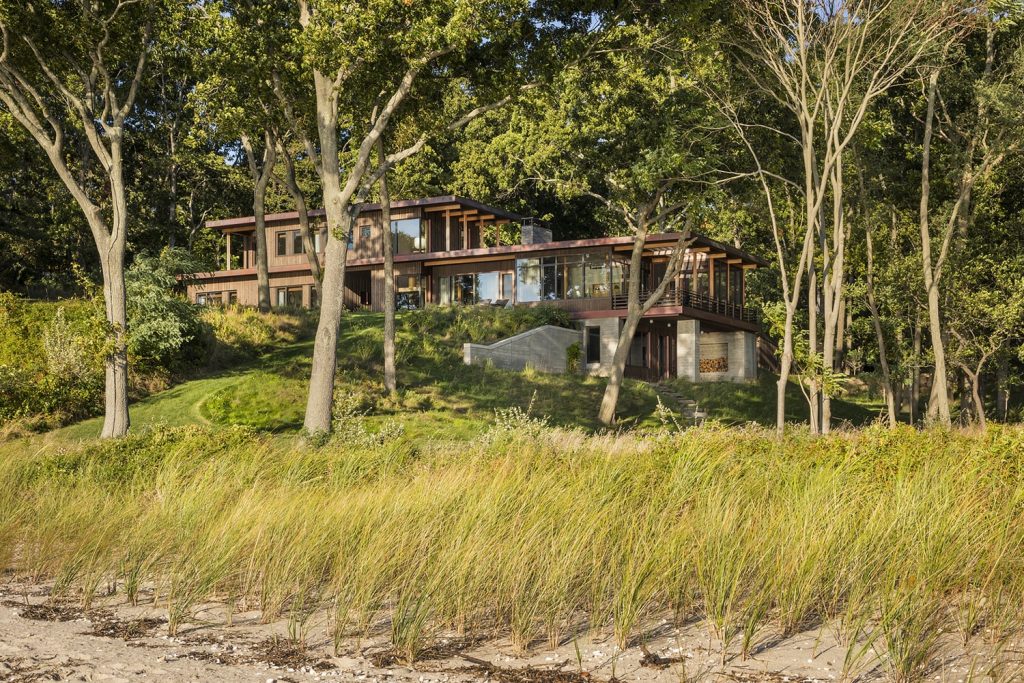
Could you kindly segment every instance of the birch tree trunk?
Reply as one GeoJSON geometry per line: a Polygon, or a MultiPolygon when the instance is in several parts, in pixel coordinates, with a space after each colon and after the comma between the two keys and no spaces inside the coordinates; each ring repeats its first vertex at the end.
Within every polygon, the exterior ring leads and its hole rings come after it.
{"type": "Polygon", "coordinates": [[[951,423],[947,382],[947,370],[941,324],[938,283],[933,265],[931,243],[931,230],[929,221],[930,179],[930,160],[939,73],[939,69],[933,69],[929,77],[927,87],[927,108],[922,149],[922,171],[919,222],[922,250],[923,276],[927,300],[928,326],[934,359],[931,396],[928,409],[929,418],[947,426],[951,423]]]}
{"type": "MultiPolygon", "coordinates": [[[[381,175],[379,188],[382,222],[382,231],[384,294],[383,358],[384,362],[383,373],[385,390],[390,394],[397,391],[397,375],[395,363],[396,349],[395,339],[396,329],[396,309],[393,235],[391,225],[390,196],[386,169],[381,175]]],[[[377,142],[380,167],[386,168],[387,160],[385,143],[383,134],[377,142]]]]}
{"type": "Polygon", "coordinates": [[[887,415],[890,427],[895,427],[897,420],[897,409],[888,360],[887,349],[874,290],[874,260],[872,230],[869,223],[867,227],[866,238],[867,267],[866,278],[866,292],[868,308],[870,312],[878,346],[879,359],[883,374],[883,384],[886,400],[887,415]]]}

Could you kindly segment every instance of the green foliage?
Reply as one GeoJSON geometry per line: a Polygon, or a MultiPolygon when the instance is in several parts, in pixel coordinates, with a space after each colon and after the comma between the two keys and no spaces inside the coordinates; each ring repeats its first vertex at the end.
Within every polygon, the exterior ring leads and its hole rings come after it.
{"type": "Polygon", "coordinates": [[[201,332],[199,309],[180,293],[181,286],[189,280],[195,272],[203,270],[203,265],[184,250],[167,248],[157,256],[138,255],[125,273],[128,319],[128,349],[130,361],[138,369],[169,368],[182,361],[186,355],[188,345],[199,340],[201,332]]]}
{"type": "Polygon", "coordinates": [[[0,293],[0,422],[40,414],[53,414],[58,421],[87,416],[94,411],[102,395],[105,323],[102,312],[94,302],[86,300],[70,300],[56,304],[28,301],[7,293],[0,293]]]}
{"type": "Polygon", "coordinates": [[[566,369],[568,373],[573,374],[580,372],[581,346],[579,342],[576,342],[567,347],[566,352],[566,369]]]}

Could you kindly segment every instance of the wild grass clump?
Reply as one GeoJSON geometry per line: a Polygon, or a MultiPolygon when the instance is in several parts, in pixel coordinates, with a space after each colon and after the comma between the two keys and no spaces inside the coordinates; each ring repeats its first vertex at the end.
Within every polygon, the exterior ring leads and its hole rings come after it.
{"type": "Polygon", "coordinates": [[[528,414],[500,416],[491,434],[458,446],[413,444],[400,432],[366,431],[353,412],[349,429],[357,438],[330,441],[318,449],[293,450],[282,441],[243,429],[166,429],[61,451],[18,452],[0,460],[0,566],[35,580],[54,580],[56,591],[88,605],[101,587],[113,582],[134,601],[152,600],[169,610],[171,632],[192,619],[197,605],[216,599],[232,609],[261,609],[264,620],[287,619],[293,640],[304,641],[318,612],[329,614],[335,644],[373,632],[390,634],[396,658],[412,661],[442,628],[468,635],[505,634],[519,650],[570,642],[585,630],[606,631],[623,647],[643,641],[663,616],[703,621],[724,662],[750,654],[769,633],[782,637],[810,629],[835,631],[847,679],[880,663],[895,681],[920,680],[945,646],[965,641],[999,651],[1021,633],[1024,603],[1024,429],[994,428],[982,433],[870,429],[815,438],[797,431],[780,441],[759,429],[702,428],[645,439],[628,433],[593,435],[535,424],[528,414]]]}

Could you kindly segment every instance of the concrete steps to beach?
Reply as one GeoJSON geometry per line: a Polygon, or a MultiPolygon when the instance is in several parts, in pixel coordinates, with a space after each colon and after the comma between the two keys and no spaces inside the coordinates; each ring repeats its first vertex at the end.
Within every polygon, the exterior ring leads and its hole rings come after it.
{"type": "Polygon", "coordinates": [[[661,397],[662,403],[671,410],[675,410],[684,421],[697,425],[701,424],[707,419],[707,411],[700,408],[696,401],[681,394],[673,388],[664,385],[657,384],[653,385],[657,394],[661,397]]]}

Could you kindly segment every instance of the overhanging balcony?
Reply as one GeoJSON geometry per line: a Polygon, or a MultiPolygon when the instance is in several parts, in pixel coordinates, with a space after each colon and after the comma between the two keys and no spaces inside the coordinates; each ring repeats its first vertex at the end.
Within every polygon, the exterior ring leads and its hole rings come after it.
{"type": "MultiPolygon", "coordinates": [[[[655,308],[689,308],[731,318],[755,325],[760,325],[761,321],[760,314],[758,310],[720,299],[688,290],[673,287],[668,289],[655,305],[655,308]]],[[[612,295],[612,309],[628,309],[628,297],[625,293],[612,295]]],[[[642,289],[640,295],[641,302],[647,299],[650,294],[649,290],[642,289]]]]}

